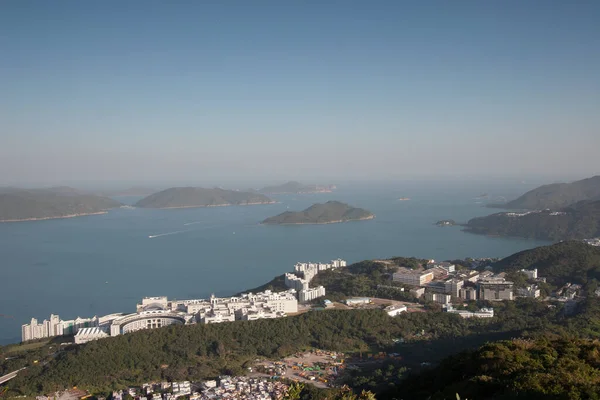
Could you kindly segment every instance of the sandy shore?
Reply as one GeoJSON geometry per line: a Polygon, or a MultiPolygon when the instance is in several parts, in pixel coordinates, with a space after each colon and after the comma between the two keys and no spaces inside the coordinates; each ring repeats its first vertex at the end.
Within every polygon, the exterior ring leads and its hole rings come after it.
{"type": "Polygon", "coordinates": [[[0,223],[7,222],[17,222],[34,221],[38,221],[56,219],[72,218],[86,216],[106,214],[108,212],[106,211],[100,211],[102,212],[88,213],[76,214],[72,214],[61,216],[48,217],[34,218],[18,219],[4,220],[0,220],[0,223]]]}

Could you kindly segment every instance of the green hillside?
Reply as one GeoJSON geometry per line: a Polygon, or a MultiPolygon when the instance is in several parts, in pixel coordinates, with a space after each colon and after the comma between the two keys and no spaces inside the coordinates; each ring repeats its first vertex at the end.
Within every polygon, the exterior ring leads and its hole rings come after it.
{"type": "Polygon", "coordinates": [[[352,207],[347,204],[336,201],[330,201],[323,204],[317,203],[302,211],[298,212],[285,212],[276,216],[265,219],[262,223],[265,224],[320,224],[344,222],[370,219],[374,218],[375,215],[364,209],[352,207]]]}
{"type": "Polygon", "coordinates": [[[600,176],[593,177],[569,183],[560,183],[545,185],[532,190],[526,193],[520,197],[501,206],[502,208],[515,209],[533,209],[537,210],[549,208],[556,209],[568,206],[580,201],[593,200],[600,200],[600,176]]]}
{"type": "Polygon", "coordinates": [[[84,194],[79,194],[75,189],[62,187],[60,188],[24,190],[22,189],[6,189],[0,192],[0,221],[7,221],[37,219],[48,219],[97,213],[105,211],[109,209],[121,206],[121,203],[109,198],[99,196],[84,194]]]}
{"type": "Polygon", "coordinates": [[[170,188],[143,198],[135,204],[136,207],[151,208],[173,208],[196,207],[224,206],[237,205],[271,204],[274,201],[262,194],[228,190],[217,188],[181,187],[174,188],[170,188]]]}

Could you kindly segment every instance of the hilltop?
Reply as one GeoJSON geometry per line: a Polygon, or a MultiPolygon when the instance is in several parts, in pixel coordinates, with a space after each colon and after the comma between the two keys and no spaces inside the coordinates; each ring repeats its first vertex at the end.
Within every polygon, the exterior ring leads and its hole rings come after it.
{"type": "Polygon", "coordinates": [[[153,194],[142,199],[135,204],[136,207],[149,208],[176,208],[199,207],[242,205],[270,204],[275,202],[262,194],[228,190],[217,188],[181,187],[175,187],[153,194]]]}
{"type": "Polygon", "coordinates": [[[495,207],[511,209],[528,209],[537,210],[549,208],[550,209],[556,209],[568,206],[581,201],[590,200],[600,200],[600,175],[570,183],[560,183],[544,185],[530,191],[518,198],[502,205],[495,205],[495,207]]]}
{"type": "Polygon", "coordinates": [[[591,246],[581,241],[566,241],[547,246],[539,247],[519,252],[498,261],[491,265],[497,272],[515,272],[521,269],[538,269],[538,274],[547,278],[548,282],[557,285],[561,285],[567,282],[586,284],[589,280],[600,278],[600,247],[591,246]]]}
{"type": "Polygon", "coordinates": [[[331,192],[336,189],[336,185],[320,185],[310,184],[306,185],[296,181],[291,181],[280,185],[270,186],[265,187],[259,190],[260,193],[269,194],[281,194],[292,193],[296,194],[303,193],[314,193],[331,192]]]}
{"type": "Polygon", "coordinates": [[[15,221],[37,220],[72,217],[102,213],[109,209],[119,207],[121,203],[109,198],[94,195],[82,194],[74,189],[66,187],[44,189],[27,189],[5,188],[0,193],[0,221],[4,222],[15,221]]]}
{"type": "Polygon", "coordinates": [[[329,201],[323,204],[319,203],[315,204],[304,210],[299,212],[285,212],[276,216],[270,217],[261,222],[264,224],[321,224],[336,223],[372,219],[376,216],[370,212],[361,208],[356,208],[344,203],[336,201],[329,201]]]}
{"type": "Polygon", "coordinates": [[[596,201],[582,202],[554,211],[548,210],[517,213],[511,212],[498,213],[469,220],[465,227],[465,231],[480,234],[507,236],[514,236],[547,240],[561,240],[590,238],[600,236],[600,200],[596,201]]]}

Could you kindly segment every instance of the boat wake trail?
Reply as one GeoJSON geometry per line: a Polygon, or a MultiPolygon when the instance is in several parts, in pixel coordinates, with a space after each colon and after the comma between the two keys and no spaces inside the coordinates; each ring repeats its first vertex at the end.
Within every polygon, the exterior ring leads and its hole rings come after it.
{"type": "Polygon", "coordinates": [[[156,238],[158,237],[172,235],[187,232],[190,230],[180,230],[182,231],[178,231],[165,233],[155,235],[151,235],[147,237],[149,238],[156,238]]]}
{"type": "Polygon", "coordinates": [[[186,226],[198,224],[204,223],[204,221],[196,221],[198,222],[193,222],[185,223],[182,225],[186,226]]]}

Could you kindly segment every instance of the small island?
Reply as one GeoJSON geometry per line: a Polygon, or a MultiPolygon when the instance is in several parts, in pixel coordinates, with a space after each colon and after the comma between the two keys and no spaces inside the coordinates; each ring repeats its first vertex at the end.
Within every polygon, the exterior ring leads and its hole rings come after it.
{"type": "Polygon", "coordinates": [[[435,225],[442,227],[448,226],[452,226],[456,225],[456,222],[454,220],[448,219],[450,220],[443,220],[437,221],[435,225]]]}
{"type": "Polygon", "coordinates": [[[215,188],[185,187],[176,187],[164,190],[146,197],[136,203],[134,207],[149,208],[186,208],[209,207],[244,205],[250,205],[271,204],[276,202],[261,194],[215,188]]]}
{"type": "Polygon", "coordinates": [[[276,216],[265,219],[261,224],[275,225],[320,224],[327,224],[374,219],[375,215],[368,211],[361,208],[356,208],[344,203],[337,201],[329,201],[323,204],[317,203],[302,211],[298,212],[285,212],[276,216]]]}

